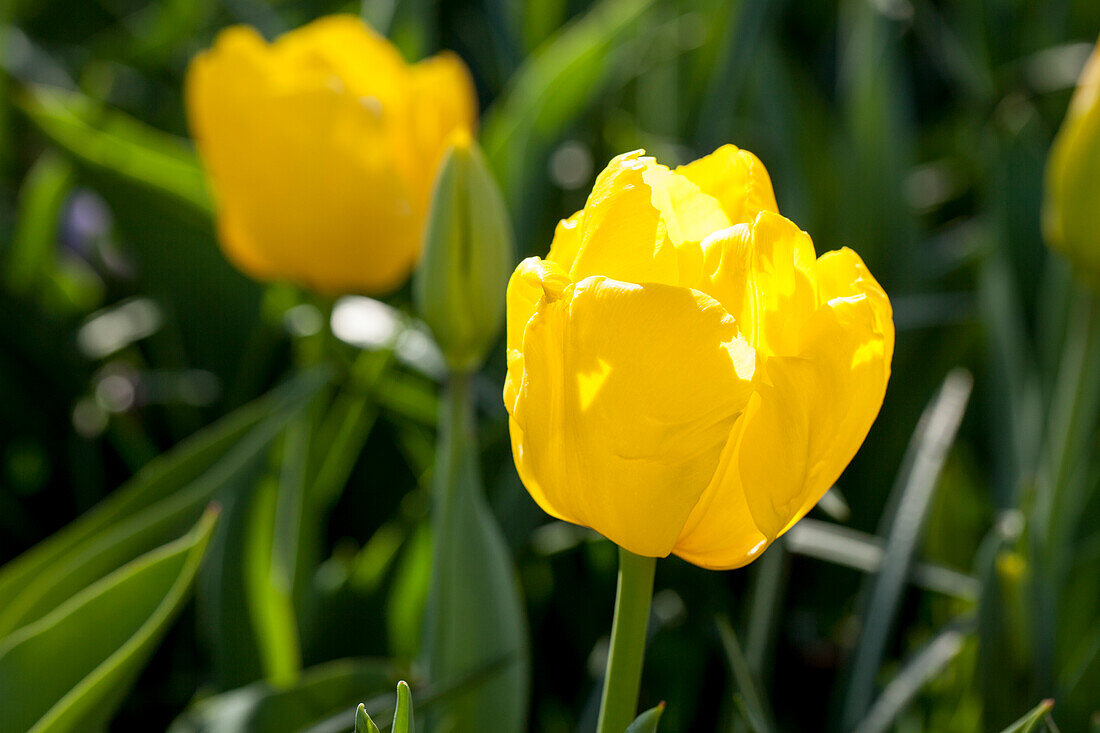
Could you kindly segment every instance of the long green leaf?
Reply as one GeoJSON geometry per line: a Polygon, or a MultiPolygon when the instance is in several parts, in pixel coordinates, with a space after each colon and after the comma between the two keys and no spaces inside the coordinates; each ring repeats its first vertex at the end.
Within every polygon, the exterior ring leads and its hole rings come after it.
{"type": "Polygon", "coordinates": [[[0,569],[0,637],[36,619],[73,594],[146,551],[162,543],[194,521],[209,500],[261,458],[280,428],[321,385],[321,374],[313,373],[302,377],[230,415],[149,464],[128,483],[76,521],[0,569]]]}
{"type": "Polygon", "coordinates": [[[429,730],[457,725],[462,730],[493,730],[499,733],[515,733],[526,728],[529,666],[527,628],[513,566],[502,533],[485,499],[480,474],[471,377],[456,375],[452,376],[439,421],[441,438],[433,481],[433,546],[430,592],[424,618],[424,643],[420,653],[428,679],[433,684],[458,679],[497,657],[507,656],[512,660],[481,687],[455,697],[428,718],[429,730]]]}
{"type": "Polygon", "coordinates": [[[165,195],[202,217],[210,217],[212,210],[203,172],[190,146],[184,141],[146,126],[139,122],[107,108],[80,93],[42,86],[29,86],[16,100],[19,107],[43,134],[60,147],[92,167],[124,178],[165,195]]]}
{"type": "Polygon", "coordinates": [[[73,185],[72,163],[47,150],[36,162],[24,180],[20,193],[18,215],[10,246],[5,253],[3,277],[12,293],[26,294],[30,289],[40,285],[53,260],[57,245],[62,206],[73,185]]]}
{"type": "Polygon", "coordinates": [[[217,511],[208,511],[189,534],[138,558],[82,591],[50,614],[7,638],[0,646],[0,729],[41,733],[99,729],[109,720],[125,689],[132,683],[184,602],[194,580],[216,522],[217,511]]]}

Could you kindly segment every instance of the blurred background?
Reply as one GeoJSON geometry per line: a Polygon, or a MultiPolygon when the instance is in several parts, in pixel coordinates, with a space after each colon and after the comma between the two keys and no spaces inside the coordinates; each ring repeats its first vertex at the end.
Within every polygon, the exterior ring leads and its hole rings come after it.
{"type": "MultiPolygon", "coordinates": [[[[671,559],[659,563],[642,704],[668,703],[661,730],[999,730],[1049,696],[1064,731],[1100,727],[1100,507],[1095,434],[1087,425],[1061,503],[1043,503],[1044,463],[1063,395],[1067,323],[1079,293],[1066,266],[1042,246],[1040,211],[1045,156],[1100,27],[1100,5],[1092,0],[848,0],[840,3],[775,0],[382,0],[367,3],[244,0],[6,0],[0,16],[0,561],[10,560],[77,518],[167,450],[284,381],[302,356],[291,341],[317,337],[351,388],[351,435],[326,497],[308,586],[312,612],[300,617],[303,666],[369,656],[399,672],[415,657],[431,552],[427,516],[440,369],[424,331],[411,320],[407,288],[380,302],[351,297],[336,304],[328,336],[320,309],[291,288],[251,282],[227,264],[214,239],[209,199],[188,138],[180,91],[187,62],[227,24],[250,23],[269,38],[329,12],[361,13],[413,60],[447,47],[462,56],[474,74],[481,102],[481,143],[511,206],[520,256],[546,254],[556,221],[582,207],[595,175],[616,153],[642,147],[666,164],[686,163],[728,141],[757,153],[771,173],[781,212],[811,234],[819,253],[847,245],[860,253],[893,299],[898,336],[893,377],[881,415],[859,454],[818,510],[749,568],[718,574],[671,559]],[[1040,519],[1059,539],[1036,552],[1030,539],[1040,519]],[[363,375],[361,349],[386,355],[363,375]]],[[[517,564],[531,629],[533,668],[532,730],[552,732],[592,728],[614,597],[616,548],[586,531],[548,519],[528,497],[513,470],[500,391],[505,369],[502,347],[478,377],[484,482],[517,564]]],[[[111,729],[162,729],[191,709],[177,730],[216,730],[193,703],[261,679],[261,653],[240,593],[240,546],[229,529],[216,538],[195,594],[141,673],[111,729]]],[[[282,442],[220,468],[218,491],[258,492],[282,442]]],[[[271,715],[246,730],[304,729],[271,715]]],[[[352,696],[365,698],[390,684],[369,689],[351,680],[352,696]]]]}

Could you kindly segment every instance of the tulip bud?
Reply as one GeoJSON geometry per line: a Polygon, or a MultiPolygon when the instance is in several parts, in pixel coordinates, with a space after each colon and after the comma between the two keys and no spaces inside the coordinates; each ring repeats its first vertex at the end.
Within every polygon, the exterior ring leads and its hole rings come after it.
{"type": "Polygon", "coordinates": [[[503,322],[506,285],[514,263],[512,231],[502,196],[476,144],[464,133],[457,133],[452,138],[435,184],[422,258],[414,276],[413,296],[421,316],[430,327],[451,368],[457,371],[470,371],[479,367],[499,333],[503,322]]]}
{"type": "Polygon", "coordinates": [[[1063,123],[1052,145],[1046,170],[1046,187],[1043,216],[1044,231],[1048,244],[1068,257],[1079,274],[1095,283],[1100,283],[1100,46],[1093,52],[1085,67],[1063,123]]]}

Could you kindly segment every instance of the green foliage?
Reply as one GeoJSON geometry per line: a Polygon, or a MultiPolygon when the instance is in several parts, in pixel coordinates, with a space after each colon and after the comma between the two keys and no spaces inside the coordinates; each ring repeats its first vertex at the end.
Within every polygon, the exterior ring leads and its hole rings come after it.
{"type": "Polygon", "coordinates": [[[433,728],[477,731],[490,727],[503,733],[523,730],[528,698],[529,651],[525,619],[507,547],[483,497],[478,460],[470,378],[456,373],[451,377],[440,423],[441,438],[433,480],[433,536],[432,577],[425,615],[424,642],[420,653],[429,679],[436,684],[450,684],[489,664],[499,664],[484,681],[450,700],[443,711],[428,718],[433,728]]]}
{"type": "Polygon", "coordinates": [[[49,614],[0,640],[0,694],[6,702],[0,710],[0,724],[5,729],[49,733],[104,726],[186,599],[208,545],[217,517],[217,509],[207,512],[191,532],[181,538],[137,558],[78,593],[49,614]]]}

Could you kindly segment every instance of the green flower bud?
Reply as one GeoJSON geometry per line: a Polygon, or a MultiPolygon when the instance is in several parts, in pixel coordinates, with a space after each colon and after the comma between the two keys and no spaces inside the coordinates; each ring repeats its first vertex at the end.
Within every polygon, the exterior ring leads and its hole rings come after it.
{"type": "Polygon", "coordinates": [[[1100,46],[1089,58],[1072,99],[1065,119],[1052,145],[1047,164],[1043,221],[1045,237],[1051,247],[1063,253],[1071,262],[1079,275],[1095,284],[1100,283],[1100,46]]]}
{"type": "Polygon", "coordinates": [[[450,367],[456,371],[470,371],[479,367],[497,338],[503,323],[506,286],[514,264],[512,231],[503,198],[476,144],[466,134],[455,134],[445,156],[435,183],[422,258],[414,276],[413,296],[421,316],[431,329],[450,367]]]}

